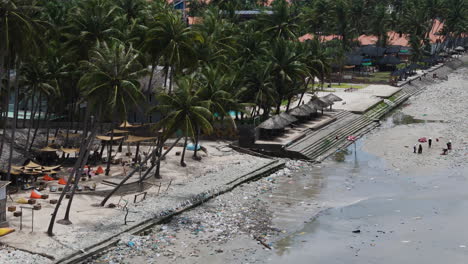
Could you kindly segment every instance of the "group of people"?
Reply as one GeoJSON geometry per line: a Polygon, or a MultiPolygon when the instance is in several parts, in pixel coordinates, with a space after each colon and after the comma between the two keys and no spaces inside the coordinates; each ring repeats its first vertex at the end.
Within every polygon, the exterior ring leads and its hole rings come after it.
{"type": "MultiPolygon", "coordinates": [[[[447,155],[448,151],[451,150],[452,150],[452,141],[450,140],[446,143],[447,147],[448,148],[443,148],[442,151],[441,155],[447,155]]],[[[422,154],[423,150],[423,148],[422,144],[419,144],[419,147],[416,143],[413,147],[413,152],[415,153],[422,154]]],[[[432,146],[432,138],[430,138],[427,140],[428,144],[428,148],[431,148],[432,146]]],[[[436,142],[439,142],[439,140],[440,139],[436,138],[436,142]]]]}

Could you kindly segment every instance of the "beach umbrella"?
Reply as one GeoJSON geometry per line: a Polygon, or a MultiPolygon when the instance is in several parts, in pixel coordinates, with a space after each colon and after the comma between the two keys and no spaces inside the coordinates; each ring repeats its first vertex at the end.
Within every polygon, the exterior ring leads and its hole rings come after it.
{"type": "Polygon", "coordinates": [[[317,100],[323,102],[325,106],[328,106],[333,105],[333,102],[323,97],[319,97],[321,98],[317,98],[319,99],[317,100]]]}
{"type": "Polygon", "coordinates": [[[45,147],[39,150],[41,152],[55,152],[59,149],[52,148],[48,146],[45,147]]]}
{"type": "Polygon", "coordinates": [[[315,106],[307,104],[302,104],[304,105],[298,106],[308,112],[310,114],[312,114],[316,112],[316,110],[315,106]]]}
{"type": "Polygon", "coordinates": [[[315,97],[310,100],[311,104],[315,106],[317,108],[315,109],[320,109],[328,107],[330,104],[330,102],[329,102],[317,97],[315,97]]]}
{"type": "Polygon", "coordinates": [[[122,122],[119,126],[121,128],[131,128],[140,127],[140,125],[137,125],[131,124],[127,121],[122,122]]]}
{"type": "Polygon", "coordinates": [[[298,117],[306,117],[310,115],[310,112],[307,110],[298,106],[300,107],[296,107],[290,110],[289,113],[290,115],[298,117]]]}
{"type": "Polygon", "coordinates": [[[462,52],[465,51],[465,48],[461,47],[463,46],[459,46],[455,48],[455,52],[456,51],[462,52]]]}
{"type": "Polygon", "coordinates": [[[278,119],[268,118],[270,119],[268,119],[260,124],[258,127],[259,128],[269,130],[275,130],[284,129],[285,126],[284,123],[278,123],[278,119]]]}
{"type": "Polygon", "coordinates": [[[334,94],[331,93],[323,97],[325,99],[332,102],[342,101],[343,99],[339,97],[334,94]]]}
{"type": "Polygon", "coordinates": [[[271,119],[275,120],[273,121],[283,126],[284,127],[285,127],[291,124],[292,123],[288,120],[283,118],[278,115],[274,115],[276,116],[272,116],[271,119]]]}
{"type": "Polygon", "coordinates": [[[117,129],[113,129],[113,130],[108,132],[107,134],[109,134],[113,132],[115,134],[125,134],[130,133],[130,131],[117,129]]]}
{"type": "Polygon", "coordinates": [[[288,120],[291,123],[293,123],[298,121],[298,119],[291,115],[285,112],[282,112],[279,116],[284,119],[288,120]]]}
{"type": "Polygon", "coordinates": [[[401,63],[400,59],[394,56],[386,56],[382,58],[377,62],[381,65],[396,65],[401,63]]]}

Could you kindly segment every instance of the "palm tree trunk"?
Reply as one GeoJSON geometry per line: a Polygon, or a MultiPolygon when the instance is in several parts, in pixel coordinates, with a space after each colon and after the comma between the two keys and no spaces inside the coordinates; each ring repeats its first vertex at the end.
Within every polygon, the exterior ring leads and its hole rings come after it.
{"type": "MultiPolygon", "coordinates": [[[[71,191],[71,195],[67,206],[65,214],[64,219],[56,222],[67,225],[72,224],[72,223],[69,219],[69,215],[74,196],[76,190],[80,181],[84,166],[87,164],[88,157],[90,152],[89,148],[88,148],[84,150],[86,151],[86,152],[82,161],[81,162],[76,174],[75,175],[75,181],[71,191]]],[[[88,140],[91,142],[93,141],[96,133],[97,128],[95,122],[94,118],[91,117],[91,124],[92,128],[91,135],[88,140]]],[[[88,126],[86,125],[88,121],[89,117],[89,109],[88,106],[85,114],[85,118],[84,122],[86,122],[85,125],[83,133],[85,139],[88,138],[88,126]]],[[[89,143],[88,147],[91,145],[89,143]]]]}
{"type": "Polygon", "coordinates": [[[26,113],[28,109],[28,101],[29,101],[26,97],[25,95],[25,105],[23,111],[23,117],[22,128],[26,128],[26,113]]]}
{"type": "Polygon", "coordinates": [[[51,112],[50,114],[49,108],[47,108],[46,121],[45,120],[46,132],[46,141],[45,145],[48,146],[49,140],[50,126],[49,128],[50,122],[49,123],[50,119],[51,112]]]}
{"type": "MultiPolygon", "coordinates": [[[[9,110],[9,106],[10,100],[9,101],[10,95],[10,76],[9,71],[10,73],[9,65],[7,62],[7,68],[6,66],[5,71],[7,76],[6,81],[7,79],[5,91],[6,89],[6,91],[5,110],[4,122],[3,127],[3,132],[0,145],[0,157],[2,156],[3,152],[4,145],[7,132],[8,114],[9,110]]],[[[1,66],[3,66],[3,62],[2,64],[1,66]]],[[[5,60],[8,61],[8,60],[9,59],[5,60]]]]}
{"type": "Polygon", "coordinates": [[[136,150],[135,159],[134,160],[136,164],[138,162],[138,158],[140,146],[140,142],[137,142],[136,150]]]}
{"type": "Polygon", "coordinates": [[[169,84],[169,90],[168,94],[172,94],[173,79],[174,77],[174,67],[171,67],[170,73],[169,84]]]}
{"type": "Polygon", "coordinates": [[[158,154],[159,156],[156,162],[157,162],[157,165],[155,174],[155,178],[157,179],[161,179],[161,177],[159,173],[160,169],[160,161],[163,160],[167,153],[169,153],[177,144],[181,139],[183,137],[178,137],[175,142],[162,154],[163,144],[164,146],[164,140],[162,137],[160,143],[160,148],[158,154]]]}
{"type": "Polygon", "coordinates": [[[74,176],[78,170],[80,165],[82,164],[82,160],[84,159],[85,155],[88,151],[90,144],[93,140],[94,136],[92,133],[87,139],[82,141],[82,143],[80,147],[80,153],[78,158],[74,165],[73,169],[70,173],[67,183],[64,188],[59,198],[56,206],[52,215],[47,232],[49,236],[53,236],[53,229],[55,221],[59,208],[67,190],[69,187],[74,176]]]}
{"type": "Polygon", "coordinates": [[[183,149],[181,157],[180,164],[182,167],[186,167],[186,162],[185,164],[184,160],[186,149],[188,137],[186,135],[184,141],[183,149]]]}
{"type": "Polygon", "coordinates": [[[281,100],[278,104],[277,102],[276,110],[276,114],[280,114],[281,106],[282,101],[281,100]]]}
{"type": "Polygon", "coordinates": [[[308,90],[308,86],[310,82],[310,79],[312,79],[312,77],[310,78],[308,78],[306,82],[304,90],[301,94],[300,100],[299,101],[297,105],[298,106],[300,106],[301,103],[305,94],[308,90]]]}
{"type": "Polygon", "coordinates": [[[34,98],[36,90],[36,86],[34,84],[33,89],[31,100],[32,107],[31,108],[32,112],[30,116],[30,122],[28,127],[27,136],[25,147],[25,151],[27,151],[29,144],[31,128],[34,126],[34,120],[37,110],[36,110],[38,106],[35,105],[35,101],[34,98]]]}
{"type": "Polygon", "coordinates": [[[18,114],[18,106],[19,86],[19,74],[20,76],[19,67],[19,62],[17,58],[16,60],[15,67],[16,71],[14,89],[15,96],[14,101],[14,118],[12,128],[11,137],[11,141],[9,154],[8,165],[7,177],[7,181],[10,181],[11,177],[11,169],[15,139],[16,128],[17,124],[18,114]]]}
{"type": "Polygon", "coordinates": [[[163,141],[163,137],[161,134],[158,139],[158,143],[157,150],[155,154],[156,156],[157,154],[156,161],[156,168],[154,176],[157,179],[161,179],[160,173],[160,169],[162,153],[164,143],[163,141]]]}
{"type": "Polygon", "coordinates": [[[197,125],[197,130],[195,140],[195,147],[193,157],[193,159],[198,160],[201,158],[197,157],[198,148],[199,142],[200,129],[197,125]]]}
{"type": "Polygon", "coordinates": [[[41,122],[41,115],[42,97],[42,93],[39,93],[38,106],[39,111],[38,120],[36,123],[36,127],[32,137],[30,147],[29,145],[29,150],[30,152],[32,148],[40,126],[41,122]]]}
{"type": "Polygon", "coordinates": [[[289,111],[290,104],[292,99],[292,97],[289,97],[288,99],[287,108],[286,106],[286,111],[289,111]]]}
{"type": "Polygon", "coordinates": [[[108,156],[107,166],[105,171],[105,175],[108,176],[110,171],[111,160],[112,154],[112,144],[114,136],[114,132],[112,124],[111,126],[111,135],[109,143],[109,147],[108,156]]]}

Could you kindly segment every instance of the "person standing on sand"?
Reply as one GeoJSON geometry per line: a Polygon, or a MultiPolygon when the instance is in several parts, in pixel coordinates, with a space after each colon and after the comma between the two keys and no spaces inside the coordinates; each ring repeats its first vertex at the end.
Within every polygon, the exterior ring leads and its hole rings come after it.
{"type": "Polygon", "coordinates": [[[432,142],[432,138],[429,138],[428,141],[428,147],[431,148],[432,142]]]}
{"type": "Polygon", "coordinates": [[[421,144],[419,144],[418,153],[418,154],[422,154],[423,149],[421,144]]]}
{"type": "Polygon", "coordinates": [[[449,142],[447,144],[447,148],[448,150],[452,150],[452,142],[450,139],[449,142]]]}
{"type": "Polygon", "coordinates": [[[417,145],[415,144],[413,148],[414,153],[418,152],[417,151],[417,145]]]}

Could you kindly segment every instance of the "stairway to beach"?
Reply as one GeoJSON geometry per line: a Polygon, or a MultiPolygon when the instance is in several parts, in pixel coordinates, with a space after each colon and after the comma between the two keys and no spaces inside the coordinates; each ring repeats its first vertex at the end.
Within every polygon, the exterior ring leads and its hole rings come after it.
{"type": "Polygon", "coordinates": [[[287,151],[300,153],[306,159],[319,161],[323,159],[322,155],[332,150],[335,150],[336,147],[347,141],[347,137],[351,135],[356,136],[362,131],[365,131],[376,125],[372,120],[365,116],[351,113],[346,111],[343,111],[334,123],[319,130],[308,133],[305,137],[286,148],[287,151]]]}
{"type": "Polygon", "coordinates": [[[386,102],[382,102],[364,114],[360,115],[345,111],[338,112],[335,116],[337,120],[331,124],[318,130],[312,131],[307,131],[304,137],[291,144],[285,148],[286,151],[298,153],[306,159],[316,161],[321,161],[333,153],[338,149],[348,146],[351,142],[347,140],[347,136],[354,136],[358,137],[370,131],[378,125],[378,120],[406,100],[411,96],[421,93],[425,89],[415,86],[409,86],[390,97],[386,102]]]}

